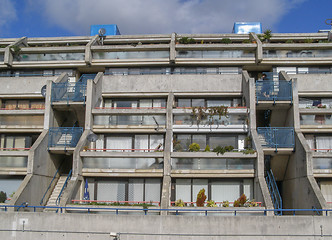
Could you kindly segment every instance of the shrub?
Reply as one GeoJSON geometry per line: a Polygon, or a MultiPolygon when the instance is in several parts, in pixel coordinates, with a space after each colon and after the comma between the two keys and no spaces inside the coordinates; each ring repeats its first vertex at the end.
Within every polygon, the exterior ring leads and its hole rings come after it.
{"type": "Polygon", "coordinates": [[[7,196],[5,192],[1,191],[0,194],[0,203],[4,203],[7,199],[7,196]]]}
{"type": "Polygon", "coordinates": [[[252,42],[248,39],[246,39],[241,42],[245,44],[251,43],[252,42]]]}
{"type": "Polygon", "coordinates": [[[193,38],[183,37],[180,39],[179,38],[179,43],[182,44],[195,44],[196,43],[194,39],[193,38]]]}
{"type": "Polygon", "coordinates": [[[182,199],[179,199],[175,201],[175,206],[178,207],[184,207],[185,205],[185,204],[182,199]]]}
{"type": "Polygon", "coordinates": [[[243,205],[247,202],[247,198],[245,194],[242,194],[238,200],[240,204],[240,206],[245,206],[243,205]]]}
{"type": "Polygon", "coordinates": [[[210,148],[209,145],[206,145],[206,147],[204,151],[205,152],[210,152],[210,148]]]}
{"type": "Polygon", "coordinates": [[[214,200],[208,200],[207,203],[207,207],[217,207],[217,205],[216,205],[214,200]]]}
{"type": "Polygon", "coordinates": [[[235,148],[232,146],[225,146],[225,150],[226,152],[230,152],[235,148]]]}
{"type": "Polygon", "coordinates": [[[225,201],[223,201],[222,204],[223,207],[229,207],[229,201],[227,200],[225,201]]]}
{"type": "Polygon", "coordinates": [[[237,200],[235,200],[233,204],[233,207],[240,207],[240,202],[237,200]]]}
{"type": "Polygon", "coordinates": [[[218,146],[214,148],[213,151],[214,152],[218,153],[217,154],[217,155],[222,154],[224,154],[226,152],[225,148],[221,147],[222,146],[218,146]]]}
{"type": "Polygon", "coordinates": [[[205,188],[201,189],[197,195],[197,198],[196,203],[197,207],[203,207],[204,205],[204,203],[207,197],[205,194],[205,189],[203,189],[205,188]]]}
{"type": "Polygon", "coordinates": [[[229,44],[232,43],[231,39],[227,38],[223,38],[222,40],[221,38],[221,43],[225,44],[229,44]]]}
{"type": "Polygon", "coordinates": [[[192,152],[198,152],[200,149],[200,145],[196,143],[193,143],[189,145],[189,151],[192,152]]]}

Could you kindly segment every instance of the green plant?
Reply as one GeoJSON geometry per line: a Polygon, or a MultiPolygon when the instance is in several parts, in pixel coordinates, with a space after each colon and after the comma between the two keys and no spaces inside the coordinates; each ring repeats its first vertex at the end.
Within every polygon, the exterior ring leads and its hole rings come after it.
{"type": "Polygon", "coordinates": [[[208,200],[207,203],[207,207],[217,207],[217,205],[216,205],[214,200],[208,200]]]}
{"type": "Polygon", "coordinates": [[[7,196],[5,192],[1,191],[0,194],[0,203],[4,203],[7,199],[7,196]]]}
{"type": "Polygon", "coordinates": [[[272,35],[272,31],[270,29],[266,29],[268,30],[265,30],[263,34],[258,35],[259,39],[262,41],[269,42],[270,38],[271,40],[272,35]]]}
{"type": "Polygon", "coordinates": [[[222,202],[222,207],[229,207],[229,201],[227,200],[222,202]]]}
{"type": "Polygon", "coordinates": [[[198,152],[200,149],[200,145],[197,143],[193,143],[189,145],[189,151],[192,152],[198,152]]]}
{"type": "Polygon", "coordinates": [[[210,124],[213,124],[213,116],[215,115],[219,115],[219,119],[221,119],[221,116],[226,116],[228,112],[228,107],[226,106],[217,106],[213,107],[205,107],[207,108],[201,107],[192,107],[192,117],[197,123],[198,126],[203,118],[204,119],[209,116],[210,124]]]}
{"type": "Polygon", "coordinates": [[[195,44],[196,43],[194,39],[193,38],[183,37],[179,39],[179,43],[182,44],[195,44]]]}
{"type": "Polygon", "coordinates": [[[204,205],[204,203],[207,197],[205,194],[205,189],[203,189],[205,188],[201,189],[197,195],[197,198],[196,203],[197,207],[203,207],[204,205]]]}
{"type": "Polygon", "coordinates": [[[176,152],[180,152],[183,151],[183,148],[181,144],[181,141],[177,140],[179,141],[176,140],[173,140],[173,147],[176,152]]]}
{"type": "Polygon", "coordinates": [[[229,38],[223,38],[222,40],[221,38],[221,43],[226,44],[231,44],[232,42],[233,41],[229,38]]]}
{"type": "Polygon", "coordinates": [[[238,200],[240,204],[240,206],[245,206],[243,205],[247,202],[247,198],[245,194],[242,194],[238,200]]]}
{"type": "Polygon", "coordinates": [[[229,145],[230,146],[226,146],[224,147],[226,152],[230,152],[235,148],[233,146],[229,145]]]}
{"type": "Polygon", "coordinates": [[[248,39],[246,39],[241,42],[245,44],[251,43],[252,42],[248,39]]]}
{"type": "Polygon", "coordinates": [[[308,38],[304,40],[304,43],[313,43],[314,40],[309,38],[308,38]]]}
{"type": "Polygon", "coordinates": [[[233,204],[233,207],[240,207],[240,204],[238,200],[235,200],[233,204]]]}
{"type": "Polygon", "coordinates": [[[258,207],[258,203],[253,199],[253,200],[247,202],[247,206],[250,207],[258,207]]]}
{"type": "Polygon", "coordinates": [[[222,154],[224,154],[226,151],[224,147],[218,146],[214,148],[213,151],[214,152],[218,153],[217,154],[217,155],[222,154]]]}
{"type": "Polygon", "coordinates": [[[178,207],[185,207],[185,204],[182,199],[179,199],[175,201],[175,206],[178,207]]]}
{"type": "Polygon", "coordinates": [[[289,43],[287,44],[291,43],[294,43],[294,41],[290,39],[288,39],[288,41],[287,39],[285,43],[289,43]]]}
{"type": "Polygon", "coordinates": [[[241,151],[243,152],[241,153],[248,154],[253,154],[257,151],[253,150],[255,149],[249,148],[241,151]]]}
{"type": "Polygon", "coordinates": [[[210,152],[210,146],[208,145],[206,145],[206,147],[204,151],[205,152],[210,152]]]}
{"type": "Polygon", "coordinates": [[[11,51],[13,55],[13,59],[14,57],[17,61],[20,57],[20,53],[21,49],[19,46],[13,45],[14,46],[10,46],[10,51],[11,51]]]}

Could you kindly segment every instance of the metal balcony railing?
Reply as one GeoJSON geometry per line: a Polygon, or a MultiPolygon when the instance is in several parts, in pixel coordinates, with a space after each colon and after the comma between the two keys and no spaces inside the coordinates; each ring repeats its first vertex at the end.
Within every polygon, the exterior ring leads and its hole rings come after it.
{"type": "Polygon", "coordinates": [[[294,148],[295,145],[294,128],[290,127],[280,127],[276,128],[270,127],[260,127],[256,129],[260,138],[261,144],[261,145],[267,147],[276,149],[276,151],[280,148],[294,148]]]}
{"type": "Polygon", "coordinates": [[[67,103],[71,101],[77,102],[81,102],[85,103],[86,89],[86,82],[81,82],[73,83],[65,82],[63,83],[53,83],[52,88],[52,93],[51,100],[52,104],[54,102],[67,101],[67,103]]]}
{"type": "Polygon", "coordinates": [[[256,81],[256,98],[257,102],[260,101],[274,101],[274,103],[277,101],[291,101],[293,100],[292,95],[292,82],[290,81],[283,81],[263,80],[259,80],[261,81],[256,81]]]}
{"type": "Polygon", "coordinates": [[[266,172],[266,181],[271,197],[275,210],[276,208],[275,215],[282,215],[282,211],[279,210],[282,209],[282,199],[277,186],[272,170],[266,172]]]}
{"type": "Polygon", "coordinates": [[[49,137],[48,148],[53,147],[64,147],[65,150],[68,147],[76,147],[77,144],[83,132],[83,128],[79,127],[71,127],[67,128],[63,127],[58,127],[60,128],[50,128],[49,131],[49,137]]]}

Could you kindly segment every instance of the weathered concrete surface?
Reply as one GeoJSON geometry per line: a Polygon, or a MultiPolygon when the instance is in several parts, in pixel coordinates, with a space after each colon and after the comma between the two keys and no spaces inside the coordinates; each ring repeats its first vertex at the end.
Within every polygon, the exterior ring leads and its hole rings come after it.
{"type": "Polygon", "coordinates": [[[241,239],[253,239],[258,240],[273,239],[299,239],[303,240],[320,239],[332,239],[332,218],[328,217],[314,216],[228,216],[223,217],[205,216],[151,216],[98,214],[79,214],[33,213],[16,213],[2,212],[0,215],[0,234],[3,239],[22,239],[27,240],[44,239],[51,240],[66,239],[70,240],[77,239],[90,239],[94,240],[109,239],[115,239],[109,235],[112,232],[118,234],[120,240],[135,239],[156,240],[173,239],[230,239],[234,240],[241,239]]]}

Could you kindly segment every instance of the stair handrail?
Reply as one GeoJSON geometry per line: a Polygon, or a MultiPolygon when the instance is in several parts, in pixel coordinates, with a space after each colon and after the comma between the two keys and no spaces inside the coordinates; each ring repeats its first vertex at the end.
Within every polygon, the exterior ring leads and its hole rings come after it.
{"type": "Polygon", "coordinates": [[[282,209],[282,199],[278,189],[276,183],[272,170],[270,168],[270,171],[267,171],[266,182],[267,180],[268,187],[270,191],[271,196],[273,204],[275,209],[282,209]]]}
{"type": "Polygon", "coordinates": [[[70,170],[69,174],[68,174],[66,179],[60,192],[57,198],[55,204],[56,202],[56,206],[60,205],[59,204],[59,200],[60,201],[63,190],[66,188],[68,181],[72,174],[72,170],[70,170]]]}
{"type": "Polygon", "coordinates": [[[62,166],[63,162],[62,162],[55,173],[50,183],[43,196],[40,202],[40,205],[43,205],[43,202],[46,195],[49,189],[50,189],[53,182],[56,177],[56,175],[57,175],[59,171],[62,166]]]}

